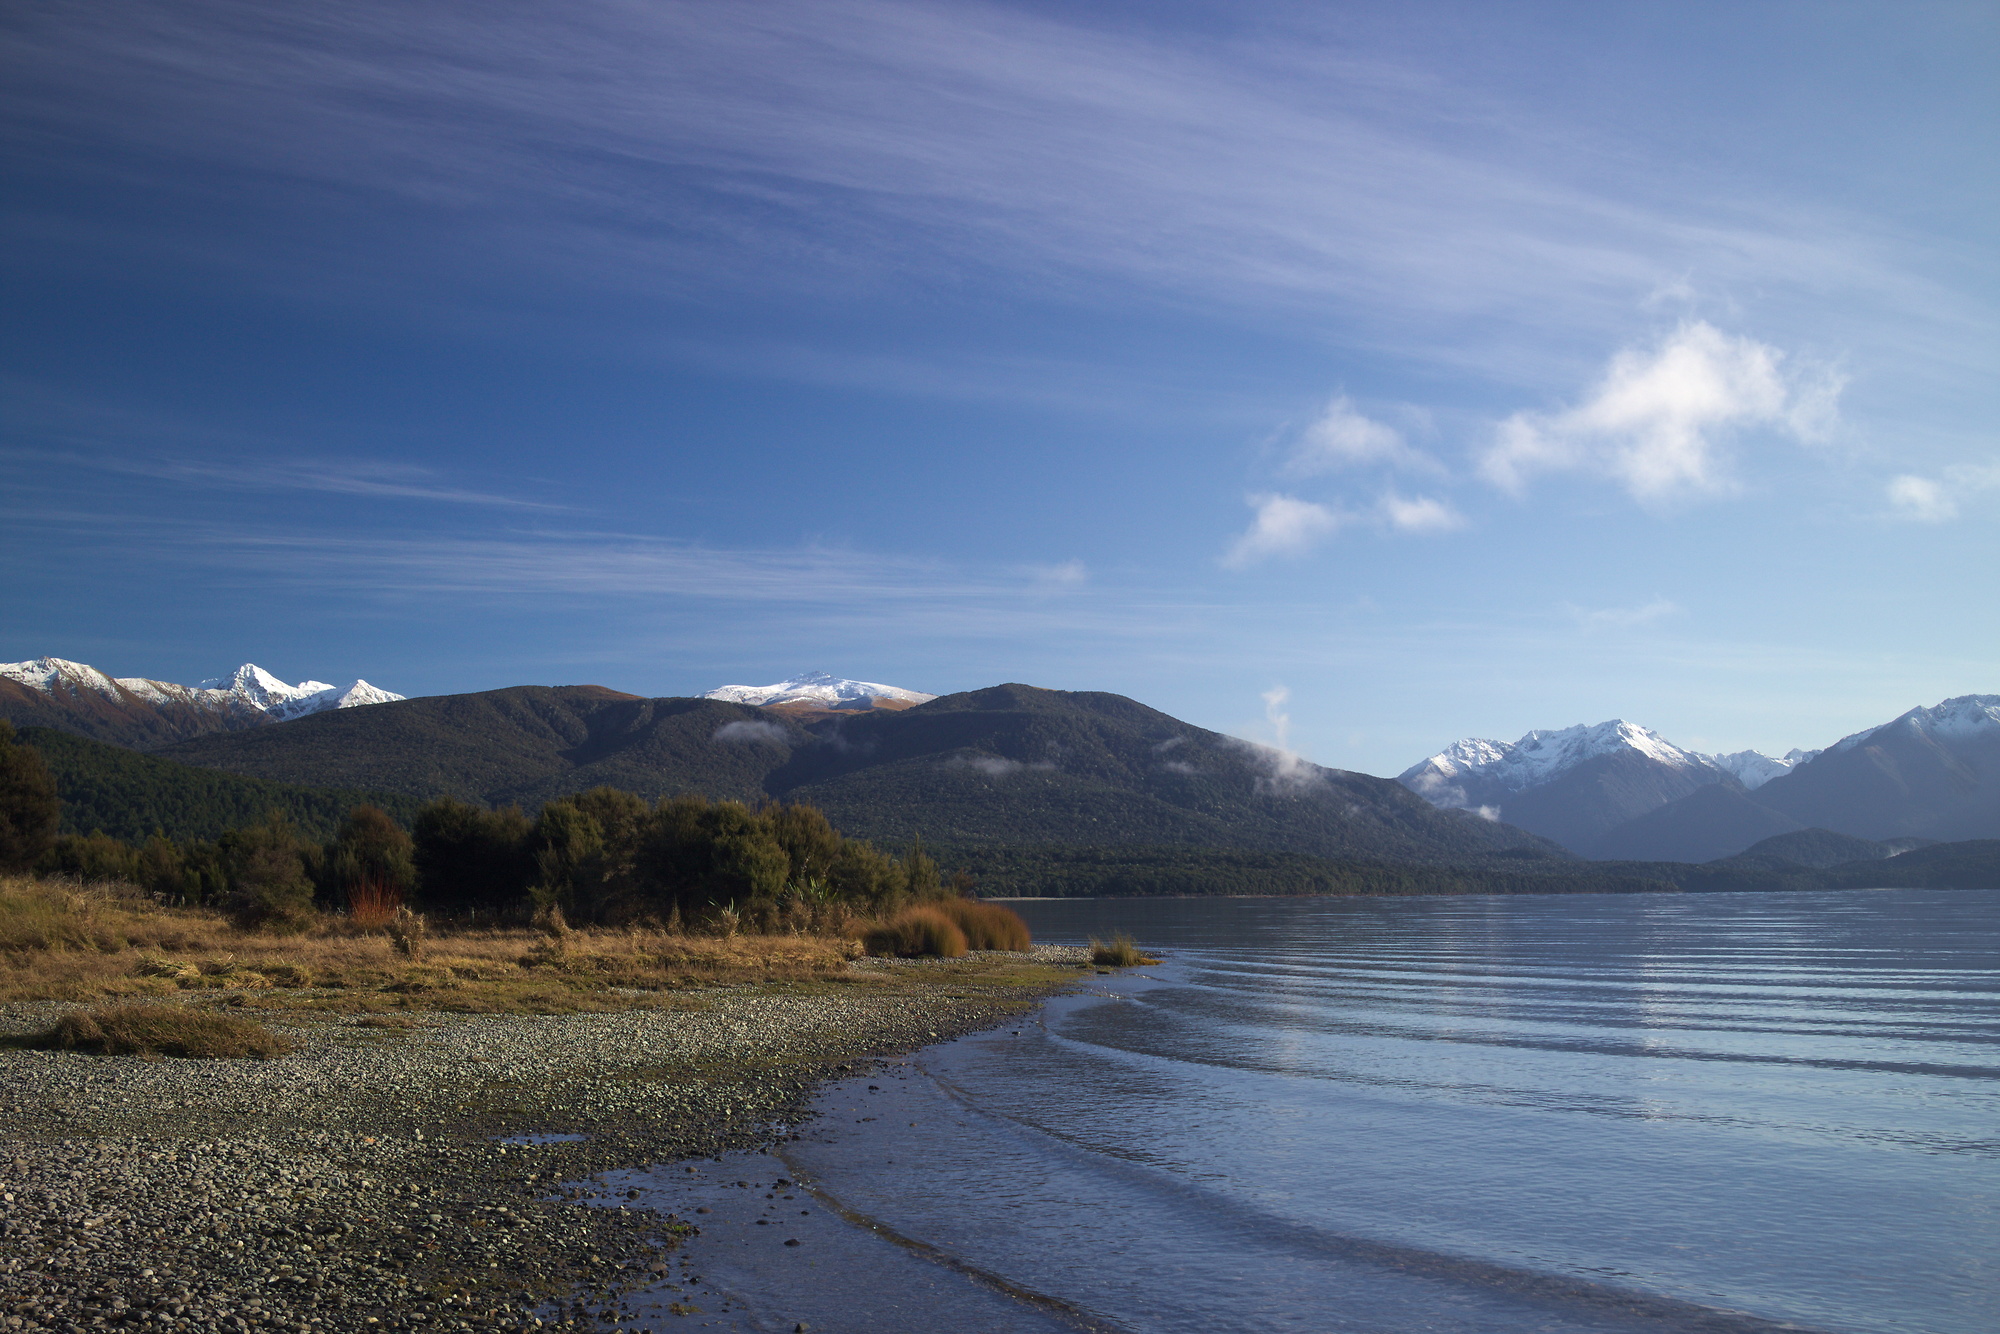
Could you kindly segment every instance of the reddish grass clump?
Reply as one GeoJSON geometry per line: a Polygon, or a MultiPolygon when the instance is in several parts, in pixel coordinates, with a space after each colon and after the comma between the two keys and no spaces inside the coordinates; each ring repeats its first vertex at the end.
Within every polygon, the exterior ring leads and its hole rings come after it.
{"type": "Polygon", "coordinates": [[[1027,951],[1031,945],[1030,929],[1017,912],[999,905],[971,899],[954,898],[941,901],[936,906],[961,929],[971,950],[1027,951]]]}
{"type": "Polygon", "coordinates": [[[965,933],[946,913],[931,905],[906,909],[895,917],[867,931],[862,938],[868,954],[877,956],[957,958],[966,954],[968,947],[965,933]]]}
{"type": "Polygon", "coordinates": [[[349,886],[347,893],[349,919],[356,927],[373,930],[386,928],[395,921],[403,903],[403,896],[399,889],[380,880],[365,880],[349,886]]]}

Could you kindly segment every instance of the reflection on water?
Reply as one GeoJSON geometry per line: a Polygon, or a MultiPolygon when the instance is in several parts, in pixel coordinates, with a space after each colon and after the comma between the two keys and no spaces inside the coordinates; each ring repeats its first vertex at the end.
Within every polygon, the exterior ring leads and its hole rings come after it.
{"type": "MultiPolygon", "coordinates": [[[[842,1209],[959,1266],[1047,1300],[1017,1325],[987,1300],[967,1329],[1047,1328],[1052,1310],[1102,1329],[1524,1332],[1813,1329],[1971,1334],[2000,1328],[2000,892],[1883,891],[1839,894],[1022,903],[1038,938],[1065,942],[1126,928],[1169,956],[1164,967],[1107,978],[1019,1026],[931,1049],[892,1072],[831,1090],[812,1134],[786,1151],[784,1167],[842,1209]]],[[[863,1246],[809,1284],[839,1330],[843,1296],[879,1271],[863,1246]]],[[[942,1290],[923,1297],[923,1316],[862,1321],[853,1328],[948,1329],[955,1302],[942,1290]]],[[[818,1243],[787,1249],[732,1243],[734,1253],[802,1279],[818,1243]]],[[[760,1273],[744,1259],[738,1271],[752,1311],[760,1273]]]]}

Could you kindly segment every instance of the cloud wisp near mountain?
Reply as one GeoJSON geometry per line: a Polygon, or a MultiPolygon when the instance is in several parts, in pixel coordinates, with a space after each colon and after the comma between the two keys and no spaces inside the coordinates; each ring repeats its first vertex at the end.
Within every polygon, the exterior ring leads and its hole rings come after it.
{"type": "Polygon", "coordinates": [[[261,726],[327,711],[397,701],[405,697],[357,679],[343,688],[313,679],[290,685],[251,663],[226,676],[208,679],[191,686],[143,678],[114,678],[86,664],[46,657],[0,666],[0,714],[20,726],[46,726],[137,749],[147,749],[211,732],[261,726]]]}

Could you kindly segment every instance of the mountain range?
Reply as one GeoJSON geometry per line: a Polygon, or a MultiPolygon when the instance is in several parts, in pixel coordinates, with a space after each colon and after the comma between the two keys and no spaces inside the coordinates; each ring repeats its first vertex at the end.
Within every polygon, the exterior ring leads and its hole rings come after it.
{"type": "Polygon", "coordinates": [[[1572,861],[1553,843],[1466,812],[1438,809],[1390,780],[1309,765],[1289,755],[1195,727],[1121,696],[1009,684],[931,699],[901,710],[795,712],[708,698],[643,698],[595,686],[525,687],[324,712],[274,727],[211,733],[158,748],[158,757],[280,782],[529,806],[606,783],[651,797],[689,792],[756,802],[780,798],[818,805],[846,833],[900,845],[918,837],[932,844],[1201,847],[1437,863],[1505,854],[1572,861]]]}
{"type": "Polygon", "coordinates": [[[1704,862],[1733,856],[1772,836],[1813,829],[1872,841],[1960,840],[2000,836],[2000,696],[1973,695],[1918,708],[1817,751],[1793,751],[1780,759],[1751,751],[1709,756],[1677,747],[1648,729],[1621,720],[1554,731],[1534,731],[1512,745],[1477,738],[1460,741],[1405,771],[1397,781],[1440,806],[1474,810],[1551,838],[1578,855],[1601,860],[1704,862]]]}
{"type": "Polygon", "coordinates": [[[22,727],[49,727],[136,749],[150,749],[196,735],[256,727],[327,711],[402,700],[403,696],[378,688],[359,678],[344,688],[313,680],[291,685],[250,663],[229,674],[191,686],[143,678],[114,678],[85,664],[49,657],[0,665],[0,715],[22,727]]]}
{"type": "MultiPolygon", "coordinates": [[[[1181,722],[1121,696],[1008,685],[943,697],[813,672],[767,686],[723,686],[695,698],[646,698],[595,686],[517,688],[410,700],[366,684],[286,683],[252,665],[192,686],[108,675],[82,664],[47,658],[0,666],[0,718],[155,754],[164,762],[289,786],[282,803],[317,821],[334,796],[368,792],[400,809],[437,795],[529,807],[604,783],[653,797],[689,791],[754,802],[780,798],[819,804],[849,833],[900,844],[916,837],[962,849],[1084,849],[1099,878],[1144,862],[1161,868],[1152,883],[1188,883],[1217,871],[1190,850],[1476,867],[1497,858],[1574,876],[1579,858],[1622,864],[1617,874],[1661,876],[1660,863],[1722,864],[1730,874],[1884,859],[1934,841],[2000,838],[2000,695],[1960,697],[1909,712],[1815,752],[1703,754],[1624,720],[1531,733],[1512,743],[1466,738],[1390,780],[1332,769],[1181,722]]],[[[70,748],[61,760],[76,818],[110,822],[131,792],[144,790],[147,820],[192,829],[276,792],[189,781],[202,821],[167,797],[172,776],[70,748]]]]}

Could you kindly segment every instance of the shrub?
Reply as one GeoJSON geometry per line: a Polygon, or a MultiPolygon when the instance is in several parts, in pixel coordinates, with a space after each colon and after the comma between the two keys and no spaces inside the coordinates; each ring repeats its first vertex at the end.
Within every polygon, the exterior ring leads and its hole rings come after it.
{"type": "Polygon", "coordinates": [[[230,833],[223,841],[229,867],[232,917],[241,929],[260,929],[294,935],[309,928],[316,920],[312,902],[312,886],[306,875],[304,853],[289,819],[275,808],[258,824],[230,833]]]}
{"type": "Polygon", "coordinates": [[[966,935],[950,917],[936,907],[916,907],[904,911],[892,919],[869,930],[863,936],[863,943],[868,954],[877,956],[953,958],[963,956],[967,951],[966,935]]]}
{"type": "Polygon", "coordinates": [[[952,919],[964,934],[969,949],[1024,951],[1030,948],[1031,938],[1027,925],[1018,913],[999,905],[968,899],[944,899],[933,906],[952,919]]]}
{"type": "Polygon", "coordinates": [[[366,880],[348,886],[346,892],[349,918],[354,926],[369,930],[378,930],[390,926],[396,919],[403,906],[403,893],[398,887],[379,880],[366,880]]]}
{"type": "Polygon", "coordinates": [[[1091,937],[1092,963],[1100,966],[1125,967],[1156,964],[1158,960],[1141,953],[1131,935],[1122,932],[1115,935],[1109,943],[1091,937]]]}
{"type": "Polygon", "coordinates": [[[35,1045],[55,1049],[93,1051],[108,1055],[162,1055],[195,1058],[270,1058],[294,1050],[296,1043],[253,1020],[203,1011],[179,1005],[144,1004],[108,1007],[65,1015],[53,1028],[29,1040],[35,1045]]]}
{"type": "Polygon", "coordinates": [[[12,723],[0,719],[0,872],[24,871],[34,865],[55,843],[60,817],[60,806],[53,777],[37,751],[17,743],[12,723]]]}

